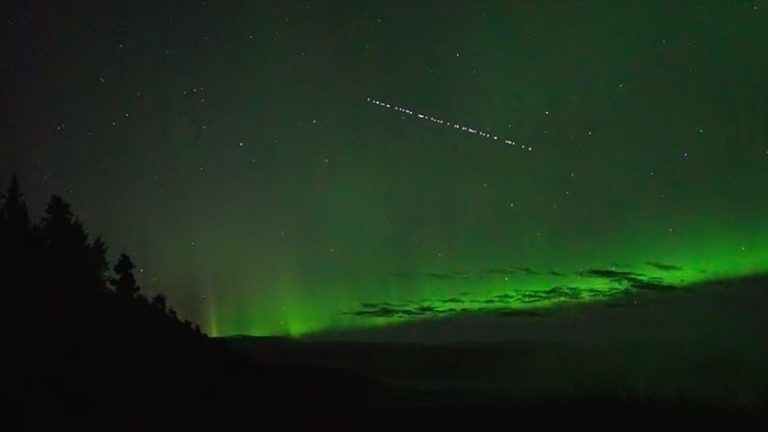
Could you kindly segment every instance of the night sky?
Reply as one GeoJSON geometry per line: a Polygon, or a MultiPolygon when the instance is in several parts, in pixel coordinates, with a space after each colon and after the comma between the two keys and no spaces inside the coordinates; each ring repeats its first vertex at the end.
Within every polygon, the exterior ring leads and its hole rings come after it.
{"type": "Polygon", "coordinates": [[[125,250],[138,264],[144,292],[163,291],[182,316],[198,321],[210,334],[288,335],[485,310],[508,311],[599,299],[615,294],[652,291],[723,276],[739,276],[768,270],[768,3],[760,1],[647,0],[643,1],[349,1],[153,2],[67,2],[13,1],[0,7],[2,18],[0,173],[4,182],[17,172],[34,216],[38,217],[49,194],[58,193],[70,202],[92,234],[101,234],[110,246],[110,258],[125,250]]]}

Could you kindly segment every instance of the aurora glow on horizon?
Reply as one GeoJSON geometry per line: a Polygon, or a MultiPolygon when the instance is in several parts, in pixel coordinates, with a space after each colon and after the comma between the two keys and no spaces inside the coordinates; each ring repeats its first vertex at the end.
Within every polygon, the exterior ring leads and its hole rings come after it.
{"type": "Polygon", "coordinates": [[[163,291],[182,316],[200,322],[209,334],[300,335],[329,329],[374,326],[410,319],[431,319],[469,311],[508,311],[603,299],[620,293],[665,289],[706,280],[768,272],[768,6],[759,1],[592,1],[384,2],[350,1],[152,3],[147,5],[27,5],[11,7],[4,27],[2,81],[10,83],[0,136],[0,179],[18,172],[35,218],[50,193],[62,193],[93,233],[101,233],[116,253],[127,251],[141,267],[140,283],[148,293],[163,291]],[[375,109],[366,100],[372,95],[500,138],[475,136],[400,112],[375,109]],[[503,138],[536,149],[522,152],[503,138]]]}

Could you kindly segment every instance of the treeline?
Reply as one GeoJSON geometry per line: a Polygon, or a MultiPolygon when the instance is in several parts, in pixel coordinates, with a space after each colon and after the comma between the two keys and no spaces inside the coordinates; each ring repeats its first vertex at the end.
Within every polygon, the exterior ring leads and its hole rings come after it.
{"type": "Polygon", "coordinates": [[[226,369],[229,361],[220,344],[203,334],[198,325],[179,318],[162,293],[149,298],[142,294],[134,273],[136,267],[128,255],[122,253],[112,266],[107,258],[107,244],[99,237],[90,235],[64,199],[55,195],[50,198],[39,221],[32,222],[17,178],[13,177],[9,186],[0,197],[0,290],[6,324],[4,346],[20,402],[17,412],[27,418],[37,419],[36,411],[44,409],[49,417],[55,412],[66,418],[83,416],[90,412],[103,412],[103,407],[155,406],[160,399],[180,400],[203,391],[203,385],[211,386],[212,371],[226,369]]]}
{"type": "Polygon", "coordinates": [[[143,295],[134,274],[135,265],[127,254],[121,254],[111,269],[106,257],[108,245],[98,236],[91,238],[81,222],[73,213],[69,204],[61,196],[53,195],[48,202],[43,216],[39,223],[32,223],[17,177],[13,176],[7,191],[0,196],[0,259],[4,268],[0,278],[12,285],[11,292],[28,307],[40,302],[37,306],[62,312],[67,307],[74,307],[73,312],[87,306],[98,306],[89,302],[107,302],[143,317],[147,320],[163,326],[165,330],[188,336],[203,336],[199,326],[188,320],[181,320],[174,309],[168,306],[166,295],[157,294],[150,299],[143,295]]]}
{"type": "Polygon", "coordinates": [[[162,294],[149,298],[143,295],[134,274],[135,264],[123,253],[112,266],[107,259],[107,244],[98,236],[92,238],[64,198],[51,196],[39,221],[32,223],[16,177],[0,198],[0,294],[5,337],[0,342],[9,377],[3,384],[10,396],[11,430],[226,430],[256,420],[261,428],[267,418],[281,415],[274,407],[291,407],[302,404],[368,400],[388,393],[389,389],[347,372],[257,362],[229,348],[225,341],[205,336],[197,325],[180,319],[162,294]]]}

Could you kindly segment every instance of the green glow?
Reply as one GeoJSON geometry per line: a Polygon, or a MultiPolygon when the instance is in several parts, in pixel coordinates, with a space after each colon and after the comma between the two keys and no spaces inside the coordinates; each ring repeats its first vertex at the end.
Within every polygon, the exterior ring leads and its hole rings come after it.
{"type": "MultiPolygon", "coordinates": [[[[679,286],[707,280],[751,274],[768,271],[768,246],[764,240],[768,232],[756,233],[747,229],[739,233],[718,233],[717,238],[684,244],[673,238],[658,240],[640,237],[627,245],[626,250],[612,253],[612,262],[586,261],[574,267],[577,257],[552,255],[552,263],[565,262],[571,266],[532,268],[537,271],[555,270],[563,275],[527,275],[523,272],[504,276],[475,275],[462,279],[436,280],[426,274],[433,270],[423,268],[420,276],[406,278],[386,277],[378,282],[384,295],[373,295],[363,300],[348,296],[334,296],[328,299],[317,298],[312,299],[299,295],[285,299],[279,316],[266,318],[257,313],[245,313],[239,326],[232,326],[230,321],[211,322],[217,328],[216,335],[243,334],[297,336],[329,328],[381,326],[408,319],[430,318],[453,314],[440,312],[448,306],[476,311],[513,310],[557,306],[572,301],[601,300],[621,292],[622,283],[575,274],[587,268],[612,269],[642,273],[645,278],[656,278],[665,284],[679,286]],[[411,307],[431,307],[439,312],[410,317],[385,317],[355,316],[349,313],[360,308],[362,303],[387,302],[394,305],[405,304],[411,307]],[[529,302],[493,301],[494,296],[540,292],[556,286],[566,286],[589,292],[582,297],[571,300],[561,298],[529,302]],[[680,268],[660,269],[650,263],[668,263],[680,268]],[[448,305],[443,300],[457,297],[461,300],[448,305]],[[634,250],[652,250],[645,257],[634,250]],[[658,241],[658,252],[652,248],[653,241],[658,241]],[[615,267],[614,262],[621,262],[620,267],[615,267]]],[[[327,286],[317,291],[338,290],[338,287],[327,286]]],[[[696,238],[707,238],[703,234],[696,238]]]]}
{"type": "Polygon", "coordinates": [[[486,310],[536,307],[603,298],[626,282],[585,276],[588,269],[616,269],[674,285],[768,270],[768,9],[745,2],[686,0],[547,2],[496,0],[478,2],[338,0],[326,2],[162,2],[163,8],[114,7],[111,2],[89,2],[87,14],[65,2],[51,2],[34,20],[20,14],[12,36],[14,67],[1,68],[15,113],[0,137],[0,180],[18,172],[34,215],[52,192],[63,194],[91,232],[103,235],[113,253],[128,252],[142,269],[139,282],[146,293],[164,292],[182,317],[201,323],[210,334],[301,335],[326,329],[385,325],[397,320],[442,317],[448,307],[486,310]],[[444,119],[487,130],[535,148],[526,152],[374,107],[366,98],[377,98],[444,119]],[[518,266],[567,276],[491,273],[518,266]],[[25,40],[45,28],[47,46],[25,40]],[[648,266],[648,262],[680,266],[677,272],[648,266]]]}

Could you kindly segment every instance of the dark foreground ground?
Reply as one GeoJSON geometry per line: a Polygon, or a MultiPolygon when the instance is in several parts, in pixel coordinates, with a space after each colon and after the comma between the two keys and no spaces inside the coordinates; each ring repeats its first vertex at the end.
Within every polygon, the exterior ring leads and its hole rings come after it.
{"type": "Polygon", "coordinates": [[[469,400],[462,394],[499,394],[516,399],[609,395],[642,400],[660,400],[680,397],[723,406],[754,406],[764,402],[768,392],[768,303],[768,277],[757,277],[706,283],[665,292],[637,293],[600,302],[575,305],[528,314],[488,313],[406,323],[392,327],[331,333],[300,339],[233,337],[226,339],[227,345],[257,361],[275,364],[340,368],[395,385],[429,391],[454,392],[459,401],[469,400]]]}
{"type": "Polygon", "coordinates": [[[150,351],[139,355],[128,370],[114,371],[108,361],[92,360],[39,374],[40,368],[58,361],[49,357],[33,370],[22,366],[10,379],[18,386],[21,403],[13,406],[22,430],[273,430],[278,428],[379,430],[427,428],[432,429],[537,429],[544,427],[590,428],[615,425],[627,429],[720,428],[730,430],[757,429],[764,426],[768,384],[766,329],[768,278],[757,277],[707,284],[642,298],[642,306],[625,300],[549,312],[543,317],[456,317],[454,322],[409,323],[401,327],[370,331],[329,334],[302,339],[236,337],[211,340],[203,354],[172,364],[154,364],[150,351]],[[425,334],[424,326],[440,326],[449,332],[454,324],[466,329],[473,320],[490,321],[505,328],[510,338],[470,342],[443,340],[439,343],[410,340],[403,335],[425,334]]]}

